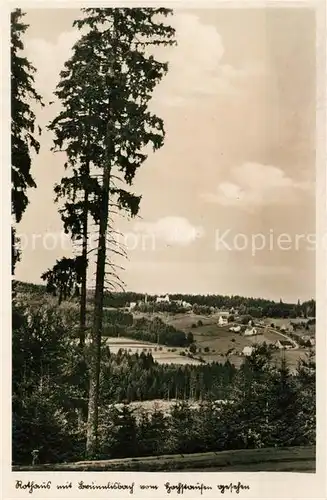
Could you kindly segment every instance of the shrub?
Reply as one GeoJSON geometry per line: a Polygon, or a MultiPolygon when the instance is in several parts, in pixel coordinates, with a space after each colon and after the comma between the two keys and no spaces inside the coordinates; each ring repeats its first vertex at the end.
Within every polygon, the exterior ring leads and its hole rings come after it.
{"type": "Polygon", "coordinates": [[[196,350],[196,346],[194,343],[190,345],[189,350],[192,354],[195,354],[197,349],[196,350]]]}
{"type": "Polygon", "coordinates": [[[210,351],[210,349],[207,345],[204,349],[204,353],[205,351],[206,353],[210,351]]]}
{"type": "Polygon", "coordinates": [[[194,343],[194,337],[192,332],[189,332],[187,335],[187,344],[189,345],[193,343],[194,343]]]}

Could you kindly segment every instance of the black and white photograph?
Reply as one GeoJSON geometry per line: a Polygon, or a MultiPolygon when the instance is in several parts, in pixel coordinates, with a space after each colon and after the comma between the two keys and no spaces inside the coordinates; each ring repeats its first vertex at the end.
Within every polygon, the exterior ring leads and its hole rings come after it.
{"type": "MultiPolygon", "coordinates": [[[[225,3],[207,7],[172,4],[147,6],[36,4],[10,8],[11,218],[11,373],[11,471],[25,474],[14,486],[19,494],[56,495],[41,482],[23,483],[33,472],[83,472],[78,488],[89,494],[112,495],[115,488],[128,498],[136,487],[128,478],[110,484],[112,472],[131,472],[136,479],[143,472],[172,473],[161,497],[189,493],[206,496],[206,481],[197,479],[199,473],[235,473],[235,480],[221,482],[215,474],[218,491],[207,492],[212,498],[225,492],[250,495],[240,473],[293,473],[297,477],[316,474],[317,395],[316,352],[324,350],[325,335],[318,323],[320,302],[317,298],[317,247],[325,242],[317,232],[317,18],[315,8],[307,4],[235,6],[225,3]],[[103,472],[94,479],[86,479],[91,472],[103,472]],[[189,473],[186,484],[176,474],[189,473]]],[[[146,488],[156,490],[155,473],[146,488]]]]}

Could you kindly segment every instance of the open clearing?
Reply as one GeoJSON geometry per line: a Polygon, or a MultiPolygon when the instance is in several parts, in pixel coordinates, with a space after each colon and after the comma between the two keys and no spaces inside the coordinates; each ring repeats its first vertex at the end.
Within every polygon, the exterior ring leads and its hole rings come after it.
{"type": "Polygon", "coordinates": [[[138,352],[140,354],[141,352],[150,353],[155,361],[162,364],[201,364],[201,361],[182,356],[179,353],[185,350],[182,348],[176,348],[175,352],[171,352],[171,348],[164,346],[160,346],[153,344],[122,337],[107,337],[105,343],[110,349],[111,353],[117,353],[121,349],[127,350],[130,354],[138,352]]]}
{"type": "MultiPolygon", "coordinates": [[[[232,325],[222,326],[217,325],[219,314],[210,316],[196,315],[193,313],[186,314],[162,315],[163,320],[177,328],[186,332],[192,332],[197,346],[201,350],[197,355],[201,356],[205,362],[217,362],[224,363],[227,359],[238,368],[241,365],[243,358],[240,354],[244,347],[253,345],[255,343],[273,343],[284,338],[279,332],[275,331],[267,326],[275,321],[271,318],[267,319],[266,327],[257,327],[258,335],[254,336],[244,336],[234,332],[230,332],[229,329],[232,325]],[[200,319],[204,325],[192,329],[192,324],[197,324],[200,319]],[[205,348],[209,348],[209,352],[205,352],[205,348]]],[[[285,350],[276,351],[273,357],[277,362],[285,355],[286,359],[292,372],[296,369],[299,359],[305,357],[307,350],[303,349],[297,349],[295,350],[285,350]]],[[[280,320],[279,324],[284,324],[286,320],[280,320]]]]}
{"type": "MultiPolygon", "coordinates": [[[[156,400],[137,401],[133,401],[128,403],[129,408],[134,411],[134,415],[138,418],[144,413],[152,414],[155,411],[160,411],[166,416],[170,415],[172,408],[178,403],[186,402],[179,399],[172,399],[168,400],[160,399],[154,399],[156,400]]],[[[185,400],[191,409],[198,409],[201,402],[199,401],[187,399],[189,400],[185,400]]],[[[125,405],[122,403],[115,403],[113,406],[118,409],[120,409],[125,405]]],[[[224,404],[224,400],[220,403],[224,404]]]]}

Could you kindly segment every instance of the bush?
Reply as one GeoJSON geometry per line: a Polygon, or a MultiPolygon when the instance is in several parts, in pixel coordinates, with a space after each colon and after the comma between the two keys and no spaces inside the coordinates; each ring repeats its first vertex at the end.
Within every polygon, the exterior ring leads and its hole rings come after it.
{"type": "Polygon", "coordinates": [[[187,344],[189,345],[193,343],[194,343],[194,337],[192,332],[189,332],[187,335],[187,344]]]}
{"type": "Polygon", "coordinates": [[[202,320],[198,320],[197,325],[199,327],[203,326],[203,324],[202,320]]]}
{"type": "Polygon", "coordinates": [[[248,321],[252,321],[253,318],[251,317],[253,316],[247,315],[243,316],[241,319],[241,323],[244,325],[246,325],[250,322],[248,321]]]}
{"type": "Polygon", "coordinates": [[[204,349],[204,352],[208,353],[210,350],[210,349],[207,345],[204,349]]]}
{"type": "Polygon", "coordinates": [[[194,343],[190,345],[189,350],[192,354],[195,354],[197,349],[196,350],[196,346],[194,343]]]}

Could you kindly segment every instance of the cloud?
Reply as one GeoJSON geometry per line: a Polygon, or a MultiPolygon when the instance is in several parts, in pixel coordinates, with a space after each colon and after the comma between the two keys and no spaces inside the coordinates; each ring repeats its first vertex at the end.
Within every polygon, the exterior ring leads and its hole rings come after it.
{"type": "Polygon", "coordinates": [[[259,69],[254,67],[236,68],[224,63],[223,59],[225,51],[222,38],[215,26],[201,23],[197,15],[181,12],[175,12],[173,17],[169,21],[176,31],[177,46],[166,49],[158,49],[157,55],[168,61],[169,65],[168,73],[155,92],[155,100],[170,106],[182,106],[191,100],[203,96],[212,96],[221,93],[234,94],[238,92],[237,81],[254,73],[258,73],[259,69]]]}
{"type": "Polygon", "coordinates": [[[219,183],[216,193],[205,193],[200,196],[209,203],[215,203],[226,206],[236,206],[242,208],[276,204],[293,204],[300,200],[304,193],[310,192],[312,188],[312,184],[308,182],[298,182],[287,176],[283,170],[275,166],[247,162],[242,165],[232,169],[230,181],[219,183]]]}
{"type": "Polygon", "coordinates": [[[166,217],[159,219],[155,222],[139,222],[134,225],[134,231],[149,235],[156,239],[160,240],[169,245],[185,246],[194,242],[197,238],[201,238],[204,233],[203,227],[194,227],[186,218],[170,216],[172,217],[166,217]]]}
{"type": "MultiPolygon", "coordinates": [[[[169,62],[169,69],[168,73],[154,92],[154,102],[175,107],[180,107],[199,97],[221,94],[234,94],[238,92],[237,82],[250,75],[258,73],[259,69],[250,67],[236,68],[223,62],[225,50],[221,36],[215,26],[201,23],[200,19],[194,14],[176,11],[169,21],[176,31],[177,46],[171,47],[156,47],[149,49],[158,59],[169,62]]],[[[35,77],[37,89],[46,98],[53,97],[53,92],[59,80],[59,73],[63,69],[65,61],[71,56],[72,47],[81,35],[81,31],[76,30],[61,33],[55,42],[50,42],[40,38],[26,39],[25,48],[27,55],[37,69],[35,77]]]]}
{"type": "Polygon", "coordinates": [[[53,92],[60,79],[60,73],[64,68],[64,63],[72,56],[72,47],[81,35],[76,29],[71,31],[61,33],[58,37],[54,44],[41,38],[26,39],[25,46],[25,51],[29,59],[37,70],[35,77],[35,84],[37,89],[44,98],[53,98],[53,92]]]}

